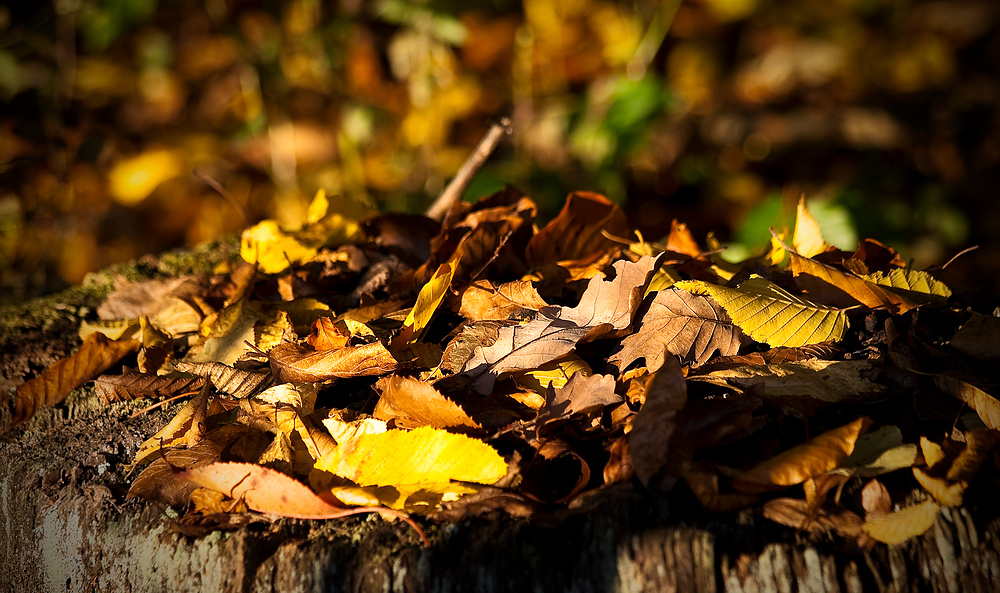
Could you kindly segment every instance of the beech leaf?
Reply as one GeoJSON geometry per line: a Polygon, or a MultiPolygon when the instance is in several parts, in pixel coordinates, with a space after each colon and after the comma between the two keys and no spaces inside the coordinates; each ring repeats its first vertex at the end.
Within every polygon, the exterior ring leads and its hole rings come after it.
{"type": "Polygon", "coordinates": [[[141,398],[147,398],[160,399],[187,392],[198,392],[206,380],[202,378],[176,377],[159,376],[154,374],[137,372],[133,370],[119,375],[101,375],[95,379],[95,390],[98,396],[106,403],[118,402],[141,398]]]}
{"type": "Polygon", "coordinates": [[[698,281],[680,281],[673,286],[698,294],[708,294],[724,308],[737,326],[754,339],[772,346],[800,346],[840,340],[848,327],[847,313],[840,309],[826,307],[793,295],[776,285],[757,275],[753,275],[734,289],[698,281]]]}
{"type": "Polygon", "coordinates": [[[924,533],[932,527],[941,507],[932,499],[895,512],[869,518],[862,526],[863,531],[877,541],[892,545],[899,544],[924,533]]]}
{"type": "Polygon", "coordinates": [[[219,362],[199,362],[177,361],[172,364],[175,370],[201,376],[209,380],[217,391],[238,399],[250,397],[262,389],[267,388],[272,383],[272,377],[269,372],[238,369],[219,362]]]}
{"type": "Polygon", "coordinates": [[[994,430],[1000,430],[1000,400],[979,388],[959,379],[943,374],[936,374],[934,378],[936,385],[943,391],[950,394],[969,405],[975,411],[986,426],[994,430]]]}
{"type": "Polygon", "coordinates": [[[277,381],[301,383],[312,382],[323,382],[338,378],[361,376],[380,375],[390,372],[396,368],[398,362],[379,340],[369,344],[347,347],[338,350],[318,351],[293,343],[284,343],[272,348],[268,355],[273,373],[277,381]]]}
{"type": "Polygon", "coordinates": [[[808,210],[805,197],[801,196],[797,203],[795,227],[793,233],[793,245],[797,252],[808,258],[826,251],[830,247],[824,240],[818,223],[808,210]]]}

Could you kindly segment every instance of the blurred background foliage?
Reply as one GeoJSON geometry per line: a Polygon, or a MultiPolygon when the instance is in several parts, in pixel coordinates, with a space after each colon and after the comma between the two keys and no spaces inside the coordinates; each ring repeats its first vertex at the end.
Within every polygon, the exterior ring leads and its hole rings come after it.
{"type": "Polygon", "coordinates": [[[850,249],[859,236],[872,236],[895,246],[918,267],[942,262],[966,245],[983,244],[976,260],[981,282],[1000,274],[998,182],[1000,177],[1000,6],[993,0],[631,0],[496,0],[476,3],[453,0],[168,0],[45,0],[0,6],[0,286],[5,303],[49,292],[113,262],[224,236],[264,217],[297,224],[316,189],[324,188],[340,212],[359,219],[381,210],[424,211],[497,116],[511,115],[516,132],[475,180],[466,197],[478,197],[511,182],[536,200],[545,217],[555,214],[570,189],[598,190],[620,204],[647,240],[664,236],[673,218],[685,222],[701,239],[712,231],[738,259],[767,244],[769,226],[789,225],[797,196],[806,194],[831,243],[850,249]]]}

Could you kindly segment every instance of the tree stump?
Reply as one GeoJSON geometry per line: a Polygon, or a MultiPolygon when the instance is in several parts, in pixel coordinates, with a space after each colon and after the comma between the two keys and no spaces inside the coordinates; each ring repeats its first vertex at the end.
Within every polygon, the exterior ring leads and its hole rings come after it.
{"type": "Polygon", "coordinates": [[[931,531],[904,544],[865,551],[848,548],[833,536],[813,536],[776,525],[749,511],[727,515],[681,513],[670,497],[655,498],[629,486],[611,490],[588,510],[571,513],[556,525],[498,515],[444,524],[424,522],[432,545],[425,548],[408,527],[373,516],[326,521],[255,518],[233,530],[195,537],[178,530],[175,510],[125,498],[130,478],[123,470],[141,443],[170,420],[177,407],[135,415],[142,403],[100,405],[88,387],[77,390],[61,405],[41,410],[26,427],[11,428],[11,404],[14,388],[77,346],[76,324],[110,289],[112,272],[137,278],[205,270],[233,251],[229,242],[199,250],[163,255],[96,275],[84,286],[0,311],[0,364],[6,404],[0,412],[0,501],[3,511],[0,529],[0,590],[16,592],[59,591],[88,592],[188,591],[301,593],[327,591],[675,591],[688,592],[895,591],[989,592],[1000,586],[1000,516],[993,500],[974,501],[961,508],[943,509],[931,531]]]}

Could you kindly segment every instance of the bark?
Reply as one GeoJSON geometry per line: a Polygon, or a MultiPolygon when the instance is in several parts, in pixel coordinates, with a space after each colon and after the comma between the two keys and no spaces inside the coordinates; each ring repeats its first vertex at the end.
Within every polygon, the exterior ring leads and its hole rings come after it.
{"type": "MultiPolygon", "coordinates": [[[[433,545],[425,549],[408,527],[373,516],[335,521],[260,520],[233,531],[194,537],[178,532],[173,510],[125,498],[130,478],[122,470],[140,444],[169,420],[177,407],[133,416],[138,404],[100,406],[86,387],[59,406],[43,410],[26,428],[9,429],[10,411],[4,408],[0,423],[0,591],[194,592],[446,591],[624,591],[736,592],[803,591],[925,591],[966,593],[994,591],[1000,578],[1000,525],[994,496],[968,502],[969,507],[944,510],[929,533],[899,546],[879,546],[867,553],[846,547],[839,539],[801,535],[747,512],[730,515],[691,514],[674,499],[654,499],[628,488],[610,491],[592,510],[572,515],[555,526],[502,516],[438,525],[425,523],[433,545]]],[[[72,350],[75,344],[75,319],[96,305],[109,286],[107,276],[83,288],[0,311],[0,360],[7,399],[16,385],[72,350]]],[[[220,253],[208,253],[169,273],[210,265],[220,253]]],[[[161,259],[144,271],[162,274],[161,259]]]]}

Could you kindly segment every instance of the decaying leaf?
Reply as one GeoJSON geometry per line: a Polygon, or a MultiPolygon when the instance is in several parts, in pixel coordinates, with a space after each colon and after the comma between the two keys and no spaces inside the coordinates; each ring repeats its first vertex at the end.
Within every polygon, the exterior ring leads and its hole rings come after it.
{"type": "Polygon", "coordinates": [[[197,392],[201,390],[205,380],[200,377],[193,378],[185,377],[174,378],[139,372],[133,370],[117,375],[102,375],[95,379],[95,389],[98,396],[106,403],[125,401],[141,398],[147,398],[160,399],[188,392],[197,392]]]}
{"type": "Polygon", "coordinates": [[[899,544],[924,533],[932,527],[940,509],[939,505],[931,499],[924,502],[901,510],[867,519],[862,526],[863,531],[879,542],[890,544],[899,544]]]}
{"type": "Polygon", "coordinates": [[[564,386],[556,389],[551,383],[547,390],[546,402],[538,412],[538,419],[542,421],[568,417],[574,414],[586,413],[602,409],[606,406],[621,402],[623,398],[615,393],[615,381],[612,375],[585,375],[578,371],[571,376],[564,386]]]}
{"type": "Polygon", "coordinates": [[[761,277],[753,276],[734,289],[698,281],[680,281],[673,286],[698,294],[708,294],[724,308],[737,326],[754,339],[772,346],[799,346],[840,340],[849,325],[845,311],[820,305],[794,295],[761,277]]]}
{"type": "Polygon", "coordinates": [[[330,351],[318,351],[293,343],[279,344],[268,353],[272,371],[277,381],[302,383],[327,381],[338,378],[361,376],[379,375],[390,372],[397,367],[397,361],[379,340],[369,344],[348,347],[330,351]]]}
{"type": "Polygon", "coordinates": [[[728,386],[735,386],[745,390],[755,386],[761,386],[760,394],[766,398],[805,398],[831,403],[869,400],[872,395],[884,391],[884,387],[871,379],[873,364],[865,360],[830,361],[813,359],[786,363],[763,365],[744,365],[726,369],[714,370],[702,375],[692,375],[690,379],[728,386]]]}
{"type": "Polygon", "coordinates": [[[838,466],[852,453],[857,439],[864,432],[871,421],[864,416],[850,423],[822,434],[803,444],[792,448],[740,474],[733,482],[734,487],[742,491],[753,493],[779,489],[798,484],[806,480],[820,475],[838,466]]]}
{"type": "Polygon", "coordinates": [[[856,537],[861,533],[863,521],[861,517],[852,511],[844,509],[833,511],[814,508],[805,500],[786,498],[771,499],[763,505],[763,515],[767,518],[780,524],[800,530],[818,533],[829,531],[834,531],[844,537],[856,537]]]}
{"type": "Polygon", "coordinates": [[[494,287],[488,280],[478,280],[463,291],[460,296],[459,314],[469,319],[477,321],[505,321],[513,317],[523,315],[527,312],[536,311],[549,305],[539,296],[531,281],[522,280],[504,283],[494,287]]]}
{"type": "Polygon", "coordinates": [[[506,372],[532,369],[570,353],[581,340],[614,335],[628,328],[644,294],[650,278],[657,265],[658,259],[647,256],[636,262],[619,261],[615,264],[616,276],[611,280],[592,278],[577,307],[544,307],[535,318],[523,324],[500,328],[497,340],[489,346],[476,348],[472,356],[463,367],[463,373],[476,378],[473,385],[481,393],[489,393],[498,375],[506,372]]]}
{"type": "Polygon", "coordinates": [[[674,288],[658,291],[643,316],[638,331],[626,337],[622,343],[622,349],[608,360],[623,369],[640,357],[645,358],[646,366],[650,372],[655,372],[662,364],[667,353],[680,356],[685,362],[704,364],[716,352],[723,356],[736,355],[739,350],[742,334],[722,308],[711,299],[674,288]]]}
{"type": "Polygon", "coordinates": [[[271,373],[238,369],[219,362],[199,362],[177,361],[172,364],[175,370],[204,377],[210,381],[217,391],[239,399],[250,397],[259,391],[270,386],[272,380],[271,373]]]}
{"type": "Polygon", "coordinates": [[[63,401],[70,391],[93,379],[101,373],[120,361],[126,355],[137,350],[140,342],[136,339],[110,340],[100,333],[95,333],[87,337],[75,353],[59,361],[36,377],[18,387],[14,399],[15,406],[13,420],[14,424],[20,424],[30,419],[38,408],[45,405],[54,405],[63,401]]]}

